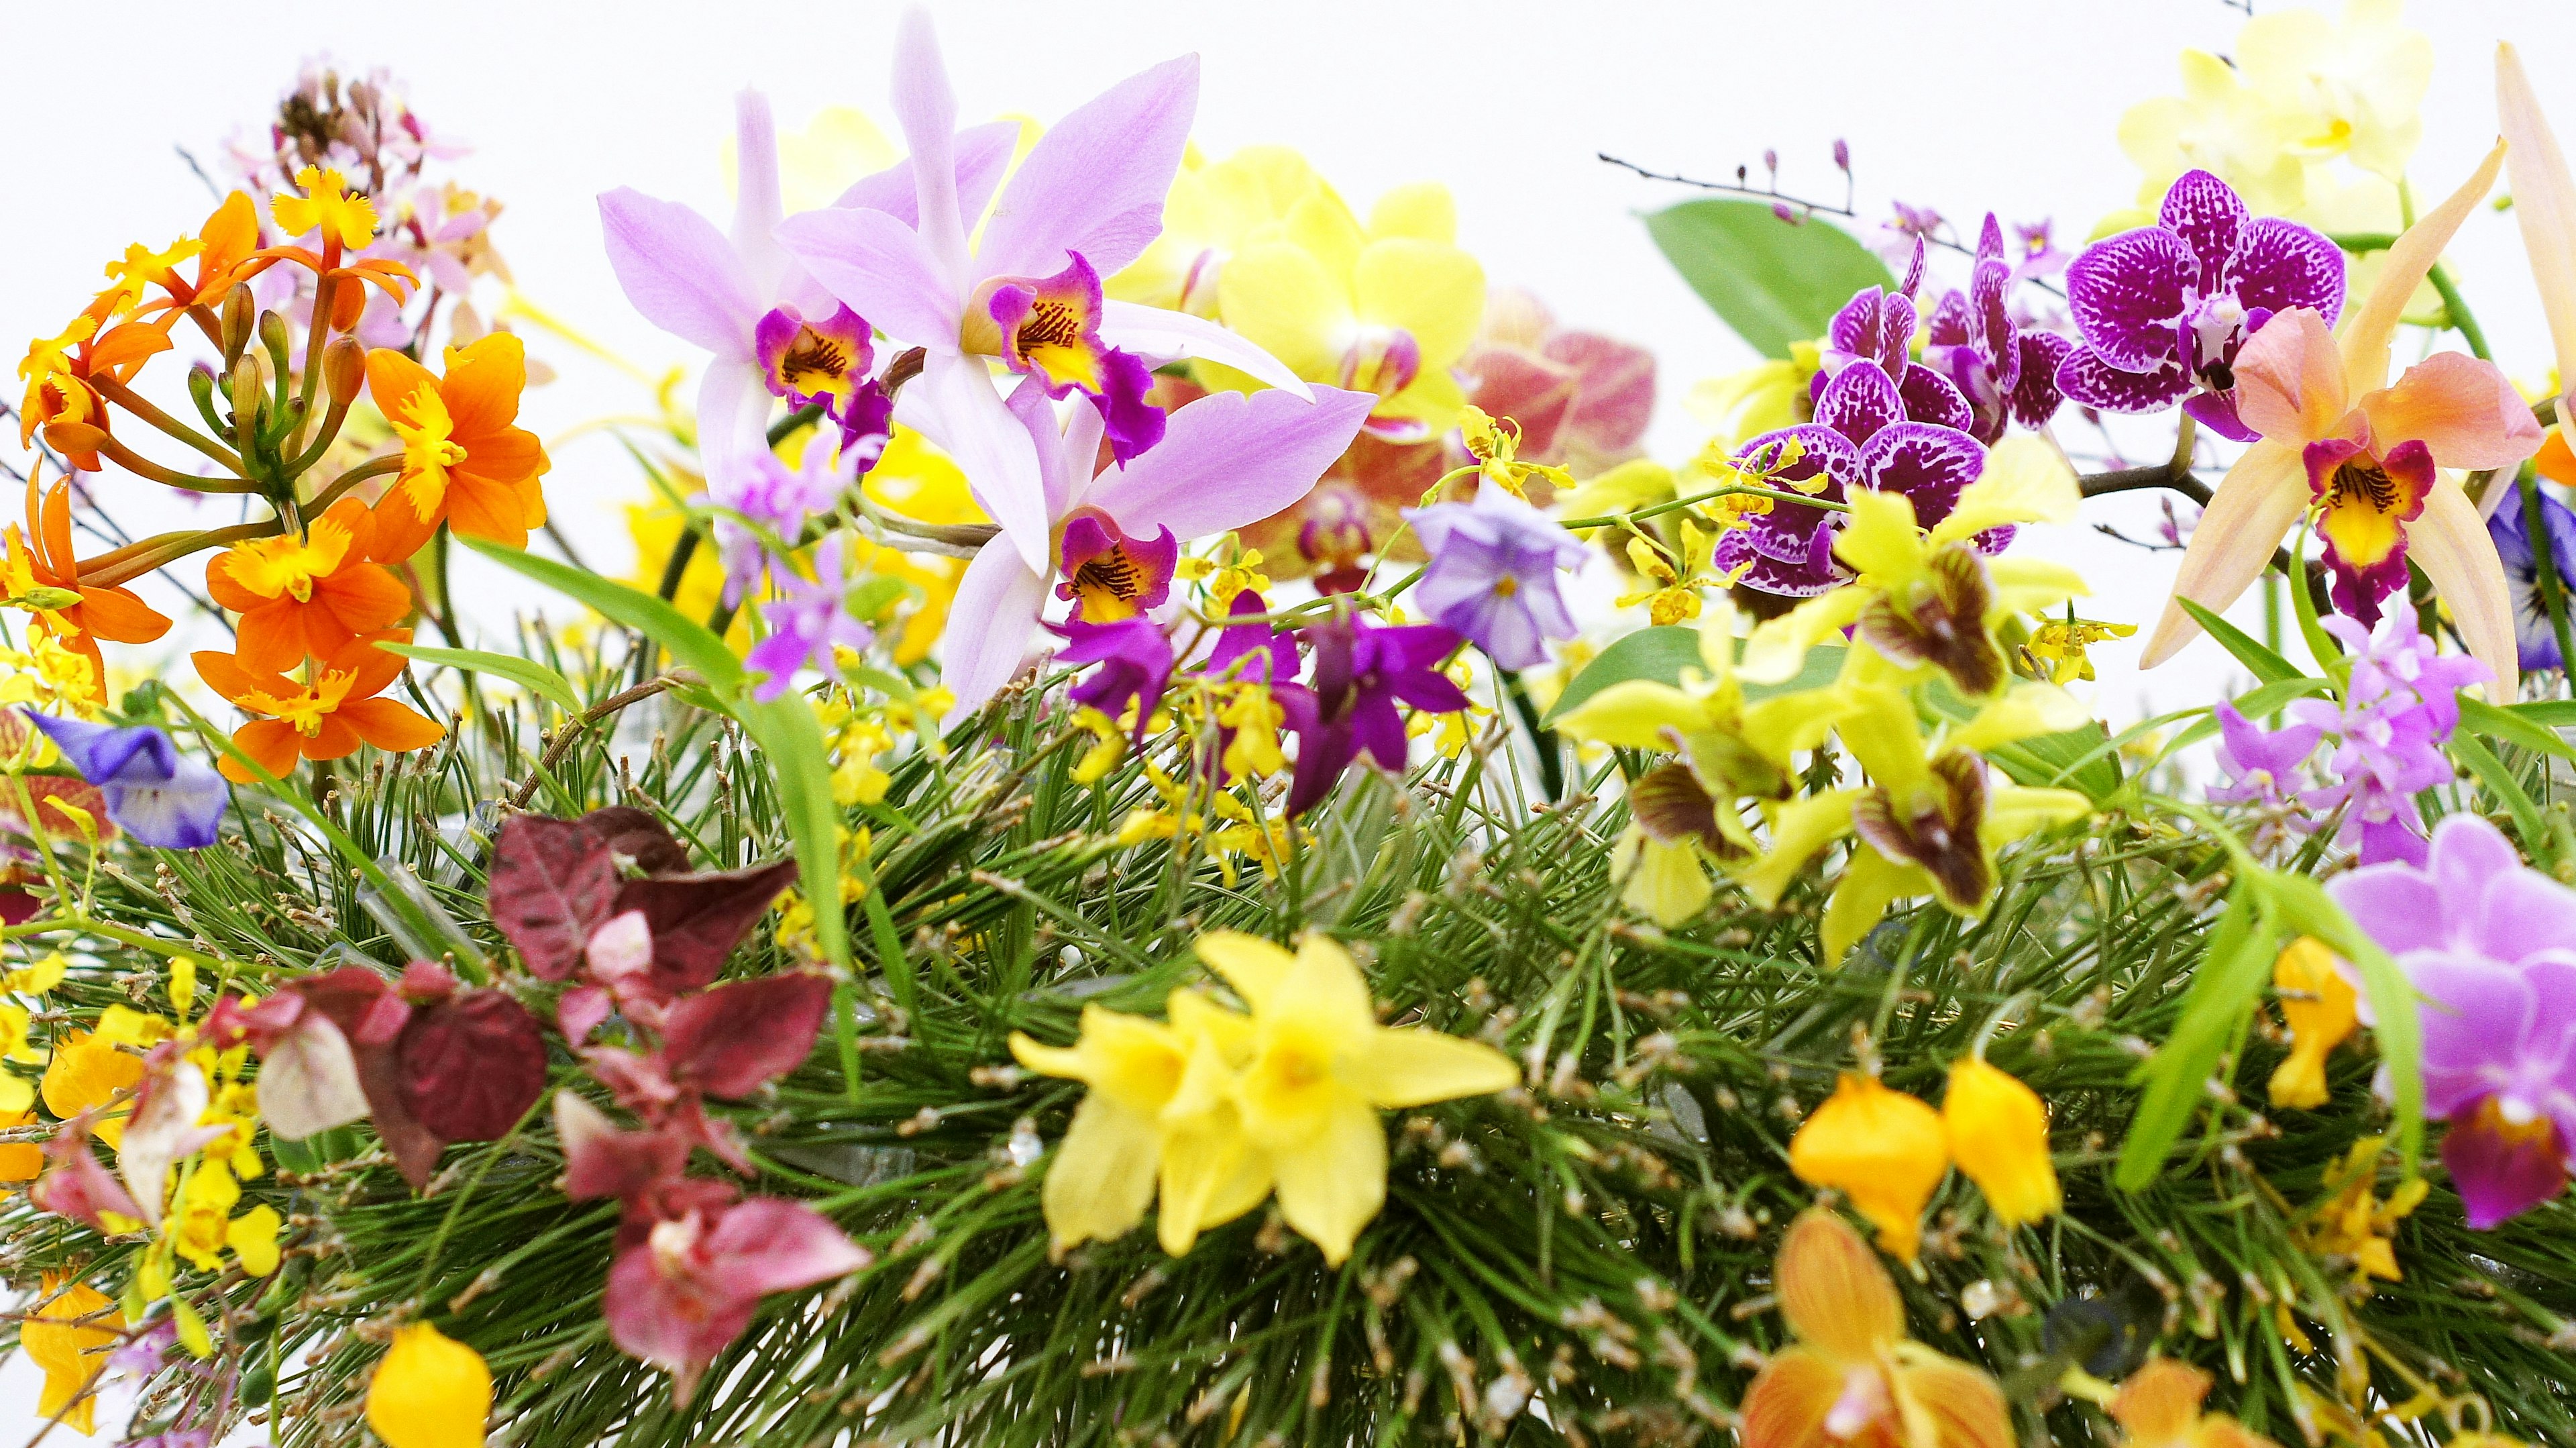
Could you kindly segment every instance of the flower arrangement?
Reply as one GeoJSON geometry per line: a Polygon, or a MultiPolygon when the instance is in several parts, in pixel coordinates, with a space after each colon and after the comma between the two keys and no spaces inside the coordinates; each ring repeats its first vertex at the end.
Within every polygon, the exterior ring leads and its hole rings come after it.
{"type": "Polygon", "coordinates": [[[2265,15],[2121,126],[2143,203],[2078,246],[1904,205],[1873,238],[1745,171],[1647,219],[1683,276],[1765,361],[1698,390],[1717,435],[1678,465],[1645,454],[1654,358],[1487,283],[1442,186],[1406,185],[1358,210],[1293,150],[1194,148],[1195,58],[1146,69],[1051,123],[966,123],[928,20],[898,28],[891,164],[833,169],[858,117],[783,136],[758,92],[740,98],[731,222],[625,189],[598,198],[606,262],[639,314],[703,358],[616,430],[647,485],[631,580],[585,566],[547,510],[550,447],[518,419],[546,347],[589,344],[507,285],[497,220],[390,77],[310,70],[229,162],[234,185],[195,231],[108,264],[109,286],[19,364],[26,519],[5,529],[0,754],[0,1246],[9,1336],[45,1378],[37,1428],[202,1448],[244,1431],[282,1445],[1469,1442],[1827,1445],[2548,1443],[2576,1439],[2576,911],[2565,408],[2576,343],[2576,188],[2515,52],[2497,56],[2498,148],[2420,215],[2406,181],[2432,57],[2385,0],[2265,15]],[[2440,258],[2505,177],[2560,356],[2548,385],[2511,381],[2440,258]],[[2163,490],[2180,579],[2157,619],[2114,620],[2046,541],[2106,493],[2163,490]],[[2140,622],[2148,663],[2222,649],[2251,683],[2114,731],[2076,689],[2140,622]],[[463,549],[559,602],[512,629],[449,586],[463,549]],[[129,535],[147,483],[191,526],[129,535]],[[136,672],[185,640],[191,671],[136,672]],[[2261,636],[2225,615],[2259,591],[2261,636]]]}

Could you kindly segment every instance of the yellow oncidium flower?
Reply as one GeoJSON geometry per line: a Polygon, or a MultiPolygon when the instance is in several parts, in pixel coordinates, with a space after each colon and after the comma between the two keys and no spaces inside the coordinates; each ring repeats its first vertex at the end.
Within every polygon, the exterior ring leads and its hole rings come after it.
{"type": "Polygon", "coordinates": [[[1509,418],[1495,419],[1473,405],[1462,406],[1459,414],[1462,439],[1470,455],[1477,460],[1480,479],[1524,499],[1531,479],[1544,479],[1554,488],[1571,490],[1575,485],[1574,475],[1562,467],[1519,461],[1517,452],[1522,437],[1519,425],[1509,418]]]}
{"type": "Polygon", "coordinates": [[[2339,970],[2333,953],[2320,941],[2304,935],[2290,942],[2277,956],[2273,978],[2282,1014],[2294,1038],[2291,1053],[2276,1068],[2268,1084],[2269,1099],[2275,1107],[2319,1108],[2329,1100],[2324,1064],[2331,1050],[2358,1031],[2358,996],[2339,970]]]}
{"type": "MultiPolygon", "coordinates": [[[[1338,196],[1322,187],[1294,203],[1277,229],[1242,247],[1225,262],[1218,280],[1218,309],[1226,324],[1306,379],[1376,394],[1381,400],[1372,414],[1380,428],[1434,437],[1456,425],[1466,396],[1450,369],[1472,345],[1483,316],[1485,281],[1480,265],[1455,245],[1455,208],[1446,187],[1421,183],[1391,191],[1376,204],[1365,227],[1338,196]]],[[[1240,374],[1202,365],[1199,372],[1213,385],[1242,386],[1240,374]]]]}
{"type": "Polygon", "coordinates": [[[1232,785],[1246,778],[1268,778],[1288,767],[1281,745],[1281,731],[1287,715],[1266,684],[1252,680],[1238,680],[1212,686],[1219,726],[1230,732],[1219,760],[1225,782],[1232,785]]]}
{"type": "MultiPolygon", "coordinates": [[[[2154,1358],[2124,1380],[2107,1410],[2122,1429],[2121,1448],[2276,1448],[2272,1441],[2247,1429],[2227,1414],[2204,1414],[2200,1408],[2213,1383],[2209,1373],[2169,1358],[2154,1358]]],[[[2465,1440],[2454,1438],[2455,1448],[2465,1440]]]]}
{"type": "Polygon", "coordinates": [[[1835,965],[1898,898],[1931,894],[1951,911],[1972,918],[1982,913],[1996,886],[1995,851],[2003,844],[2089,814],[2090,802],[2079,792],[1994,783],[1979,752],[2007,742],[2077,727],[2088,717],[2080,705],[2054,686],[2022,683],[1989,703],[1967,722],[1945,725],[1927,740],[1909,696],[1891,687],[1845,683],[1847,707],[1836,723],[1843,744],[1868,774],[1869,786],[1838,788],[1787,804],[1765,805],[1771,828],[1770,849],[1738,875],[1759,905],[1773,907],[1808,860],[1847,834],[1859,836],[1820,922],[1824,963],[1835,965]]]}
{"type": "Polygon", "coordinates": [[[1979,1188],[1998,1221],[2016,1228],[2052,1215],[2062,1207],[2062,1189],[2052,1164],[2047,1107],[2027,1085],[1980,1059],[1967,1056],[1952,1065],[1941,1113],[1951,1159],[1979,1188]]]}
{"type": "Polygon", "coordinates": [[[1802,1123],[1788,1147],[1790,1168],[1803,1182],[1842,1191],[1857,1212],[1876,1227],[1880,1248],[1910,1264],[1919,1250],[1921,1213],[1951,1164],[1942,1115],[1921,1100],[1883,1085],[1875,1076],[1848,1071],[1840,1077],[1835,1092],[1802,1123]]]}
{"type": "Polygon", "coordinates": [[[399,1328],[369,1383],[364,1407],[367,1424],[391,1448],[481,1448],[493,1400],[490,1374],[479,1352],[446,1336],[429,1323],[415,1323],[399,1328]]]}
{"type": "Polygon", "coordinates": [[[38,1293],[45,1300],[21,1327],[20,1347],[45,1374],[36,1409],[39,1419],[59,1418],[66,1426],[83,1435],[95,1434],[96,1382],[106,1369],[107,1355],[118,1346],[126,1319],[110,1300],[86,1284],[50,1272],[43,1277],[38,1293]]]}
{"type": "Polygon", "coordinates": [[[1434,747],[1447,759],[1458,759],[1472,746],[1484,722],[1494,716],[1495,708],[1474,699],[1475,669],[1463,658],[1442,671],[1470,700],[1464,708],[1435,714],[1414,710],[1406,719],[1408,737],[1430,736],[1434,747]]]}
{"type": "Polygon", "coordinates": [[[63,644],[55,634],[41,629],[29,633],[25,652],[0,647],[0,703],[29,705],[46,712],[85,718],[97,718],[107,693],[99,685],[97,668],[87,656],[63,644]]]}
{"type": "Polygon", "coordinates": [[[1329,189],[1302,155],[1287,147],[1268,145],[1245,146],[1221,160],[1209,161],[1192,144],[1165,200],[1160,234],[1140,257],[1103,283],[1108,297],[1219,319],[1220,279],[1230,258],[1249,243],[1278,236],[1296,203],[1329,189]]]}
{"type": "Polygon", "coordinates": [[[256,1205],[236,1219],[230,1215],[242,1194],[233,1174],[223,1163],[209,1158],[190,1172],[161,1227],[162,1236],[176,1254],[203,1271],[221,1271],[221,1254],[229,1248],[246,1275],[263,1278],[276,1270],[281,1255],[276,1241],[283,1221],[272,1207],[256,1205]]]}
{"type": "Polygon", "coordinates": [[[1858,644],[1845,658],[1850,678],[1911,680],[1939,671],[1967,698],[1991,697],[2009,680],[2009,667],[1993,628],[2010,616],[2038,613],[2088,591],[2080,574],[2063,565],[2025,557],[1986,558],[1973,544],[1977,536],[1996,526],[2072,520],[2082,499],[2073,474],[2053,448],[2035,437],[2007,438],[1991,450],[1979,479],[1963,489],[1952,512],[1927,531],[1917,528],[1911,499],[1895,492],[1853,490],[1851,522],[1834,541],[1835,555],[1859,572],[1852,584],[1810,599],[1756,629],[1746,648],[1743,672],[1751,680],[1778,684],[1796,676],[1808,650],[1851,629],[1858,644]]]}
{"type": "Polygon", "coordinates": [[[2137,632],[2135,625],[2081,619],[2070,616],[2051,620],[2038,626],[2021,648],[2024,665],[2032,675],[2058,685],[2097,678],[2095,667],[2088,653],[2089,646],[2102,641],[2130,637],[2137,632]]]}
{"type": "Polygon", "coordinates": [[[1236,597],[1247,591],[1266,594],[1272,579],[1259,571],[1264,556],[1260,550],[1241,547],[1239,535],[1229,533],[1214,554],[1181,558],[1176,568],[1176,577],[1184,581],[1202,581],[1207,600],[1220,612],[1229,608],[1236,597]]]}
{"type": "Polygon", "coordinates": [[[1680,565],[1644,536],[1631,536],[1625,551],[1637,575],[1652,586],[1620,595],[1614,605],[1623,608],[1645,603],[1653,625],[1671,626],[1699,616],[1702,609],[1701,589],[1713,586],[1725,587],[1735,580],[1709,574],[1719,531],[1706,528],[1686,517],[1677,526],[1681,541],[1680,565]]]}
{"type": "Polygon", "coordinates": [[[372,201],[363,195],[350,195],[340,171],[308,165],[298,172],[294,181],[304,195],[279,194],[271,199],[271,214],[281,230],[290,237],[300,237],[319,228],[327,241],[351,248],[363,247],[371,240],[378,221],[372,201]]]}
{"type": "Polygon", "coordinates": [[[2395,1254],[2393,1236],[2397,1223],[2412,1212],[2429,1191],[2429,1182],[2421,1176],[2407,1178],[2383,1202],[2375,1191],[2386,1138],[2372,1135],[2356,1141],[2341,1164],[2326,1173],[2323,1197],[2308,1210],[2308,1219],[2300,1234],[2302,1245],[2317,1255],[2343,1256],[2352,1260],[2356,1279],[2403,1280],[2395,1254]]]}

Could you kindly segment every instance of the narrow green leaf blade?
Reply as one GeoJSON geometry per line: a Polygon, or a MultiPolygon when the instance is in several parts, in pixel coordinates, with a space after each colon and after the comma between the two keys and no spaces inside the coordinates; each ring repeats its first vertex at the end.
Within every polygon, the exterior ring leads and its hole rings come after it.
{"type": "Polygon", "coordinates": [[[2167,1040],[2133,1075],[2146,1088],[2115,1170],[2115,1184],[2135,1192],[2150,1185],[2205,1096],[2205,1087],[2236,1029],[2270,977],[2277,944],[2274,929],[2255,906],[2256,889],[2241,882],[2232,892],[2228,911],[2210,937],[2209,951],[2180,1004],[2179,1016],[2167,1040]]]}
{"type": "Polygon", "coordinates": [[[2180,606],[2235,658],[2266,685],[2304,677],[2303,672],[2274,651],[2206,608],[2190,600],[2176,599],[2180,606]]]}
{"type": "Polygon", "coordinates": [[[618,581],[499,544],[460,536],[459,542],[484,557],[585,604],[619,624],[636,629],[656,641],[679,663],[699,673],[720,695],[730,693],[743,682],[744,668],[720,637],[659,598],[618,581]]]}
{"type": "Polygon", "coordinates": [[[2459,698],[2461,726],[2480,734],[2562,759],[2576,761],[2576,748],[2571,748],[2553,728],[2525,713],[2469,698],[2459,698]]]}
{"type": "Polygon", "coordinates": [[[2458,733],[2448,743],[2453,757],[2470,769],[2511,814],[2525,849],[2536,854],[2549,850],[2551,842],[2540,810],[2503,762],[2472,734],[2458,733]]]}
{"type": "Polygon", "coordinates": [[[1644,217],[1651,237],[1696,293],[1747,343],[1771,359],[1789,358],[1793,344],[1822,337],[1831,318],[1857,292],[1869,286],[1893,288],[1894,282],[1885,265],[1856,239],[1813,215],[1795,223],[1782,221],[1765,202],[1736,199],[1705,199],[1681,203],[1644,217]]]}
{"type": "Polygon", "coordinates": [[[579,714],[585,706],[571,685],[561,674],[537,661],[499,653],[404,644],[378,643],[377,648],[420,663],[494,675],[520,685],[553,702],[569,714],[579,714]]]}

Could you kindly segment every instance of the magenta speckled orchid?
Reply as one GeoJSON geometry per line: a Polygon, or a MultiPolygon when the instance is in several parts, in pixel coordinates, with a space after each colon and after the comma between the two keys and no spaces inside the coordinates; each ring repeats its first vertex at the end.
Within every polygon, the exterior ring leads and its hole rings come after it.
{"type": "Polygon", "coordinates": [[[2330,240],[2306,226],[2272,217],[2252,218],[2237,193],[2210,172],[2194,170],[2177,179],[2162,201],[2159,224],[2119,234],[2085,248],[2066,272],[2070,311],[2086,344],[2064,360],[2057,378],[2068,398],[2112,412],[2155,412],[2187,398],[2184,409],[2203,425],[2235,441],[2251,441],[2258,433],[2238,416],[2233,368],[2240,348],[2277,312],[2311,308],[2331,325],[2346,296],[2343,254],[2330,240]]]}
{"type": "MultiPolygon", "coordinates": [[[[2000,226],[1991,212],[1985,220],[1968,290],[1947,292],[1936,305],[1929,323],[1925,362],[1953,385],[1965,401],[1970,417],[1961,427],[1988,446],[2001,438],[2008,421],[2036,430],[2052,418],[2065,399],[2056,372],[2075,344],[2058,334],[2017,326],[2008,302],[2012,285],[2024,275],[2007,258],[2000,226]]],[[[1916,420],[1945,421],[1918,414],[1916,420]]]]}
{"type": "Polygon", "coordinates": [[[1163,442],[1131,462],[1097,466],[1105,422],[1095,409],[1079,405],[1061,414],[1048,400],[1042,379],[1025,379],[1005,405],[1039,469],[1035,508],[999,519],[1004,533],[980,549],[957,585],[941,676],[962,711],[979,706],[1018,670],[1046,612],[1052,580],[1090,623],[1108,622],[1156,606],[1168,589],[1179,542],[1224,533],[1275,513],[1302,497],[1355,436],[1374,400],[1370,395],[1317,386],[1312,395],[1284,390],[1208,395],[1172,412],[1163,442]]]}
{"type": "Polygon", "coordinates": [[[895,413],[957,459],[984,511],[1003,526],[1030,574],[1046,569],[1048,528],[1038,446],[995,384],[991,362],[1037,379],[1053,396],[1080,389],[1094,402],[1122,458],[1135,458],[1152,439],[1133,385],[1142,369],[1188,355],[1233,366],[1306,402],[1308,387],[1268,353],[1201,317],[1097,297],[1097,278],[1125,267],[1160,233],[1163,202],[1180,163],[1197,99],[1198,62],[1189,55],[1139,73],[1073,111],[1045,133],[1012,173],[982,225],[985,197],[965,191],[956,101],[928,19],[914,11],[901,24],[895,55],[894,105],[912,154],[917,192],[901,212],[877,205],[841,206],[789,218],[777,238],[823,285],[897,342],[924,349],[923,371],[903,389],[895,413]]]}
{"type": "Polygon", "coordinates": [[[2369,865],[2329,882],[2326,889],[2361,928],[2389,952],[2423,998],[2420,1009],[2425,1112],[2451,1123],[2441,1149],[2473,1228],[2485,1229],[2556,1196],[2565,1188],[2570,1147],[2576,1145],[2576,893],[2523,863],[2505,837],[2482,817],[2464,814],[2445,818],[2434,832],[2426,861],[2369,865]]]}

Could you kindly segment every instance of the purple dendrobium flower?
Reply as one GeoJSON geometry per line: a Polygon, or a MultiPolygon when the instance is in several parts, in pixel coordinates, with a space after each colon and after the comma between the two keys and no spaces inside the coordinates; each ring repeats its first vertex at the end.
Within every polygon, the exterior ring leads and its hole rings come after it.
{"type": "Polygon", "coordinates": [[[2300,799],[2301,769],[2325,734],[2321,725],[2294,723],[2269,732],[2244,717],[2231,703],[2221,702],[2215,712],[2221,727],[2221,761],[2230,773],[2227,782],[2207,789],[2207,798],[2217,803],[2255,803],[2270,808],[2285,808],[2300,799]]]}
{"type": "Polygon", "coordinates": [[[1122,352],[1149,368],[1187,355],[1236,367],[1304,402],[1313,395],[1295,373],[1261,349],[1204,318],[1108,299],[1091,315],[1055,314],[1069,294],[1051,292],[1075,260],[1094,277],[1116,274],[1160,233],[1163,202],[1182,158],[1197,96],[1198,61],[1188,55],[1142,72],[1081,106],[1046,131],[1012,173],[970,248],[985,197],[967,192],[962,172],[967,134],[955,132],[956,102],[927,16],[913,10],[900,23],[894,59],[893,104],[913,156],[916,193],[897,206],[871,201],[805,213],[778,226],[777,237],[829,290],[898,342],[924,349],[923,371],[900,393],[897,416],[955,457],[984,511],[1002,526],[1030,576],[1048,569],[1051,540],[1039,448],[995,384],[988,358],[1059,391],[1070,380],[1107,412],[1112,430],[1130,427],[1104,378],[1075,360],[1122,352]],[[1027,310],[1005,300],[1005,292],[1032,298],[1027,310]]]}
{"type": "Polygon", "coordinates": [[[214,769],[182,756],[166,732],[149,726],[118,727],[24,711],[22,716],[52,739],[85,782],[100,788],[110,820],[141,843],[157,848],[198,849],[215,844],[229,800],[229,788],[214,769]]]}
{"type": "Polygon", "coordinates": [[[1574,638],[1579,631],[1558,587],[1558,570],[1581,567],[1590,549],[1526,501],[1487,481],[1470,501],[1402,510],[1431,558],[1414,591],[1417,602],[1433,619],[1470,639],[1500,667],[1519,671],[1546,661],[1545,640],[1574,638]]]}
{"type": "Polygon", "coordinates": [[[1400,772],[1406,764],[1408,737],[1398,701],[1429,712],[1453,712],[1468,707],[1466,694],[1439,667],[1464,640],[1443,625],[1376,626],[1355,616],[1300,631],[1314,659],[1307,686],[1278,685],[1273,692],[1300,744],[1287,808],[1293,817],[1317,805],[1364,750],[1381,768],[1400,772]]]}
{"type": "Polygon", "coordinates": [[[2302,801],[2316,813],[2346,809],[2340,843],[2357,846],[2363,865],[2390,860],[2422,861],[2425,847],[2415,794],[2453,778],[2452,764],[2441,748],[2458,723],[2457,689],[2490,678],[2484,665],[2465,655],[2439,655],[2435,642],[2420,633],[2413,609],[2394,609],[2375,635],[2341,615],[2324,621],[2324,626],[2352,650],[2350,675],[2341,703],[2308,698],[2289,705],[2289,714],[2335,738],[2325,766],[2336,782],[2307,793],[2302,801]]]}
{"type": "Polygon", "coordinates": [[[819,435],[808,442],[798,468],[792,471],[767,449],[753,450],[715,461],[710,470],[708,501],[741,517],[717,516],[712,527],[726,577],[724,600],[728,606],[738,605],[745,593],[758,583],[770,553],[755,525],[791,549],[810,520],[835,508],[874,454],[843,448],[838,453],[819,435]]]}
{"type": "Polygon", "coordinates": [[[1058,663],[1100,665],[1089,677],[1068,691],[1075,702],[1097,710],[1114,720],[1122,717],[1131,702],[1136,705],[1135,736],[1140,744],[1174,670],[1174,653],[1165,630],[1149,618],[1138,617],[1099,625],[1073,620],[1057,629],[1070,643],[1056,655],[1058,663]]]}
{"type": "MultiPolygon", "coordinates": [[[[2519,666],[2524,671],[2565,668],[2539,584],[2536,553],[2528,537],[2526,513],[2519,496],[2508,496],[2488,522],[2488,530],[2503,564],[2514,616],[2519,666]]],[[[2576,609],[2576,512],[2544,493],[2540,500],[2544,528],[2550,537],[2553,562],[2570,607],[2576,609]]]]}
{"type": "MultiPolygon", "coordinates": [[[[1982,473],[1985,448],[1960,427],[1910,420],[1905,399],[1886,370],[1876,361],[1855,361],[1834,377],[1818,396],[1814,421],[1758,436],[1743,449],[1745,464],[1769,467],[1781,444],[1795,442],[1800,456],[1770,473],[1778,487],[1811,492],[1826,502],[1841,502],[1851,486],[1903,493],[1912,502],[1918,522],[1927,527],[1949,515],[1961,491],[1982,473]]],[[[1846,515],[1776,500],[1768,513],[1748,515],[1745,526],[1728,532],[1718,542],[1714,566],[1755,588],[1796,598],[1829,592],[1849,575],[1832,557],[1831,544],[1846,515]]],[[[1987,535],[1979,543],[1991,551],[2002,543],[1987,535]]]]}
{"type": "Polygon", "coordinates": [[[1956,387],[1969,408],[1970,420],[1961,426],[1983,444],[1991,445],[2001,437],[2009,420],[2034,430],[2045,425],[2063,402],[2056,369],[2075,345],[2058,334],[2018,327],[2008,306],[2011,288],[2020,275],[2007,261],[2001,227],[1991,212],[1985,220],[1968,291],[1947,292],[1933,312],[1924,360],[1956,387]]]}
{"type": "Polygon", "coordinates": [[[1376,397],[1318,386],[1308,395],[1274,388],[1253,394],[1215,392],[1172,412],[1163,441],[1131,463],[1097,466],[1105,420],[1093,407],[1075,407],[1060,417],[1034,376],[1016,388],[1007,406],[1029,441],[1040,470],[1035,509],[1024,516],[998,515],[1004,533],[979,550],[959,582],[943,647],[943,679],[962,713],[980,705],[1019,669],[1047,607],[1050,579],[1060,577],[1091,622],[1107,622],[1110,603],[1133,609],[1169,585],[1176,544],[1251,524],[1296,502],[1350,444],[1376,397]]]}
{"type": "Polygon", "coordinates": [[[2070,311],[2085,344],[2066,358],[2057,377],[2068,398],[2113,413],[2158,411],[2189,395],[2184,409],[2204,426],[2240,442],[2258,435],[2237,417],[2232,367],[2242,345],[2278,311],[2311,307],[2331,326],[2345,297],[2345,261],[2335,243],[2308,227],[2277,218],[2252,218],[2236,193],[2210,172],[2194,170],[2177,179],[2162,201],[2159,224],[2126,232],[2088,246],[2067,268],[2070,311]]]}
{"type": "Polygon", "coordinates": [[[2461,813],[2442,820],[2421,863],[2395,862],[2363,866],[2328,883],[2329,895],[2392,957],[2419,994],[2425,1110],[2450,1124],[2441,1149],[2473,1229],[2485,1229],[2556,1196],[2565,1186],[2570,1146],[2576,1146],[2576,893],[2522,863],[2509,841],[2485,819],[2461,813]]]}
{"type": "Polygon", "coordinates": [[[761,703],[779,698],[799,669],[809,666],[837,678],[836,646],[862,650],[874,643],[874,630],[848,615],[845,605],[847,586],[842,564],[847,535],[836,531],[817,545],[813,555],[814,580],[809,582],[782,571],[776,579],[786,596],[762,605],[762,615],[772,632],[751,649],[744,661],[747,667],[765,676],[753,695],[761,703]]]}
{"type": "MultiPolygon", "coordinates": [[[[1294,678],[1300,663],[1295,634],[1265,622],[1232,623],[1221,630],[1203,666],[1204,674],[1267,684],[1294,678]]],[[[1246,588],[1235,595],[1228,609],[1229,617],[1266,614],[1270,607],[1260,593],[1246,588]]]]}

